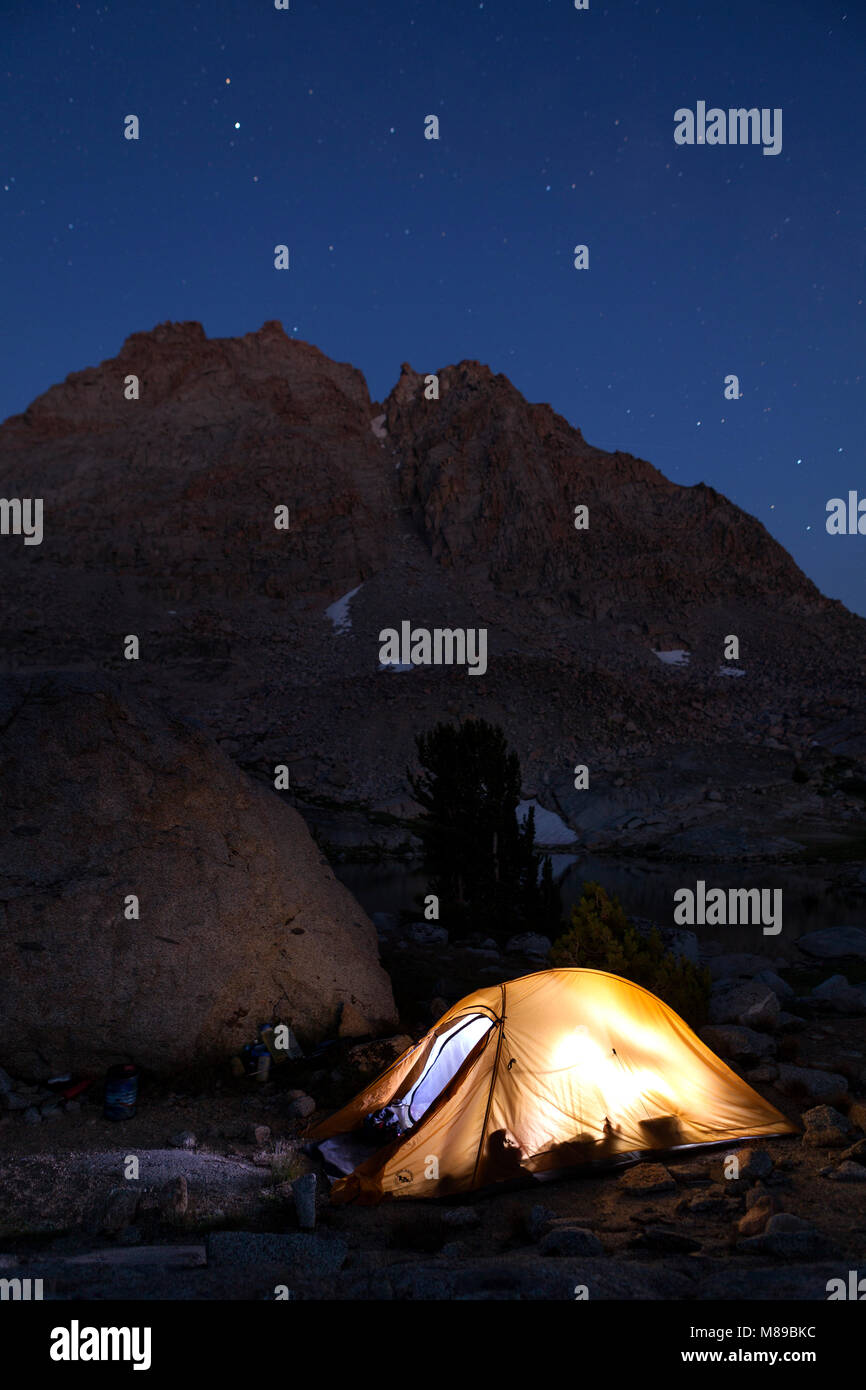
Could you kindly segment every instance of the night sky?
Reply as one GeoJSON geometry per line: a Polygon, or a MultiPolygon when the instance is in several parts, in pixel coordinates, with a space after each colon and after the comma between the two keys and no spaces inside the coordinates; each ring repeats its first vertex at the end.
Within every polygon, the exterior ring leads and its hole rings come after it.
{"type": "Polygon", "coordinates": [[[0,11],[0,274],[4,348],[0,418],[21,410],[55,380],[117,353],[125,337],[166,320],[200,320],[209,336],[241,335],[276,317],[289,332],[364,370],[373,398],[385,397],[405,360],[424,372],[470,357],[505,373],[530,400],[549,402],[597,446],[640,454],[679,483],[707,482],[760,518],[825,592],[866,614],[866,536],[827,536],[825,503],[866,485],[862,446],[866,237],[866,7],[862,0],[592,1],[584,13],[569,0],[369,0],[356,4],[293,0],[287,13],[268,0],[156,0],[109,4],[5,0],[0,11]],[[760,146],[680,146],[674,143],[674,111],[703,100],[710,106],[783,108],[783,150],[765,157],[760,146]],[[743,398],[724,400],[724,377],[738,374],[743,398]],[[141,139],[123,139],[124,116],[140,117],[141,139]],[[590,246],[590,270],[574,269],[573,247],[590,246]],[[277,243],[289,245],[291,269],[273,269],[277,243]],[[439,142],[424,139],[425,116],[439,116],[439,142]]]}

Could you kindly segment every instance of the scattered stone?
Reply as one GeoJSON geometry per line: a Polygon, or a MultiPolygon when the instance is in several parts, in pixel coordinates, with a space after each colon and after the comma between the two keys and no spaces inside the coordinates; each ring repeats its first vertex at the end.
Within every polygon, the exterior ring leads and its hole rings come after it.
{"type": "Polygon", "coordinates": [[[846,1160],[828,1175],[831,1179],[841,1181],[851,1181],[855,1182],[866,1181],[866,1166],[858,1162],[846,1160]]]}
{"type": "Polygon", "coordinates": [[[848,1118],[852,1127],[862,1132],[866,1132],[866,1101],[858,1100],[853,1100],[848,1108],[848,1118]]]}
{"type": "Polygon", "coordinates": [[[409,924],[406,930],[407,937],[416,944],[423,945],[443,945],[448,943],[448,933],[447,929],[432,922],[420,921],[409,924]]]}
{"type": "Polygon", "coordinates": [[[739,1179],[751,1182],[768,1177],[773,1169],[773,1161],[770,1155],[764,1150],[749,1148],[745,1148],[738,1151],[737,1156],[739,1164],[739,1179]]]}
{"type": "Polygon", "coordinates": [[[159,1211],[161,1216],[168,1221],[177,1220],[188,1212],[189,1200],[187,1179],[182,1173],[164,1184],[160,1192],[159,1203],[159,1211]]]}
{"type": "Polygon", "coordinates": [[[733,1023],[744,1027],[771,1031],[777,1024],[780,1011],[779,999],[775,993],[764,984],[753,980],[749,982],[735,981],[723,981],[713,988],[710,1000],[710,1023],[715,1024],[733,1023]]]}
{"type": "Polygon", "coordinates": [[[771,1083],[777,1079],[778,1075],[778,1066],[773,1062],[762,1064],[745,1072],[745,1079],[751,1084],[757,1083],[762,1084],[771,1083]]]}
{"type": "Polygon", "coordinates": [[[550,1209],[539,1204],[535,1204],[531,1209],[527,1225],[530,1237],[534,1240],[538,1240],[549,1228],[556,1219],[555,1213],[550,1209]]]}
{"type": "Polygon", "coordinates": [[[480,1223],[480,1214],[476,1208],[467,1206],[448,1208],[442,1209],[441,1219],[444,1224],[450,1227],[477,1227],[480,1223]]]}
{"type": "Polygon", "coordinates": [[[850,1127],[848,1119],[838,1111],[827,1104],[809,1109],[802,1117],[805,1128],[803,1143],[808,1147],[825,1148],[844,1147],[847,1143],[850,1127]]]}
{"type": "Polygon", "coordinates": [[[207,1238],[208,1262],[218,1266],[276,1265],[283,1268],[290,1277],[311,1278],[324,1277],[336,1274],[342,1267],[348,1255],[348,1247],[342,1239],[331,1237],[327,1238],[307,1232],[284,1234],[238,1231],[212,1232],[207,1238]]]}
{"type": "Polygon", "coordinates": [[[658,1226],[648,1226],[639,1234],[629,1241],[629,1248],[636,1250],[644,1250],[660,1254],[684,1254],[693,1253],[701,1249],[701,1242],[690,1236],[658,1226]]]}
{"type": "Polygon", "coordinates": [[[542,961],[547,961],[552,944],[550,939],[540,934],[527,932],[514,935],[507,941],[505,949],[507,954],[521,954],[530,958],[542,961]]]}
{"type": "Polygon", "coordinates": [[[166,1244],[146,1246],[135,1244],[90,1251],[76,1256],[60,1257],[59,1262],[73,1266],[94,1264],[98,1265],[135,1267],[152,1266],[181,1269],[203,1267],[208,1263],[204,1244],[182,1245],[166,1244]]]}
{"type": "Polygon", "coordinates": [[[712,1050],[726,1057],[742,1060],[754,1059],[759,1061],[775,1053],[776,1045],[773,1038],[748,1027],[732,1025],[708,1025],[700,1030],[699,1036],[712,1050]]]}
{"type": "Polygon", "coordinates": [[[809,955],[823,959],[834,959],[848,956],[866,960],[866,930],[854,927],[843,926],[821,929],[806,934],[798,939],[797,944],[800,949],[809,955]]]}
{"type": "Polygon", "coordinates": [[[186,1150],[194,1150],[197,1146],[197,1139],[194,1133],[190,1131],[179,1131],[170,1137],[168,1143],[170,1148],[186,1150]]]}
{"type": "Polygon", "coordinates": [[[769,1194],[761,1194],[756,1202],[749,1206],[747,1196],[747,1211],[739,1220],[737,1224],[737,1231],[741,1236],[749,1237],[761,1234],[764,1230],[770,1218],[776,1210],[775,1199],[769,1194]]]}
{"type": "Polygon", "coordinates": [[[682,1205],[688,1212],[705,1216],[714,1217],[729,1216],[732,1210],[737,1209],[732,1207],[731,1200],[732,1195],[727,1187],[714,1186],[709,1192],[698,1194],[686,1200],[682,1205]]]}
{"type": "Polygon", "coordinates": [[[847,1079],[840,1075],[809,1067],[803,1067],[782,1063],[779,1067],[778,1089],[784,1094],[796,1097],[805,1096],[822,1104],[833,1105],[846,1099],[848,1092],[847,1079]]]}
{"type": "Polygon", "coordinates": [[[709,958],[708,966],[712,981],[729,980],[740,978],[752,978],[757,976],[759,972],[765,971],[767,966],[767,958],[745,953],[724,953],[709,958]]]}
{"type": "Polygon", "coordinates": [[[774,992],[779,999],[790,999],[795,996],[795,992],[791,986],[775,972],[766,968],[759,971],[754,977],[756,981],[765,985],[774,992]]]}
{"type": "Polygon", "coordinates": [[[314,1099],[307,1095],[304,1095],[291,1101],[286,1108],[286,1113],[289,1119],[298,1119],[305,1118],[314,1113],[316,1107],[316,1103],[314,1099]]]}
{"type": "Polygon", "coordinates": [[[819,1257],[831,1253],[832,1246],[828,1239],[810,1223],[789,1213],[776,1213],[769,1218],[763,1234],[737,1241],[737,1249],[745,1253],[756,1254],[768,1253],[786,1259],[807,1259],[819,1257]]]}
{"type": "Polygon", "coordinates": [[[542,1255],[553,1256],[591,1256],[604,1254],[604,1248],[598,1238],[592,1231],[572,1223],[560,1224],[556,1223],[540,1240],[539,1250],[542,1255]]]}
{"type": "Polygon", "coordinates": [[[104,1234],[117,1234],[125,1227],[133,1224],[137,1213],[141,1193],[128,1184],[125,1186],[112,1189],[107,1196],[101,1215],[96,1228],[104,1234]]]}
{"type": "Polygon", "coordinates": [[[822,1007],[841,1014],[857,1014],[862,1012],[864,1007],[864,994],[860,989],[850,984],[844,975],[836,974],[821,984],[813,988],[808,1002],[814,1002],[822,1007]]]}
{"type": "Polygon", "coordinates": [[[677,1185],[671,1174],[662,1164],[641,1162],[626,1170],[619,1179],[618,1186],[630,1195],[640,1197],[674,1191],[677,1185]]]}
{"type": "Polygon", "coordinates": [[[698,1183],[710,1181],[707,1162],[693,1161],[672,1166],[670,1170],[676,1181],[683,1183],[698,1183]]]}

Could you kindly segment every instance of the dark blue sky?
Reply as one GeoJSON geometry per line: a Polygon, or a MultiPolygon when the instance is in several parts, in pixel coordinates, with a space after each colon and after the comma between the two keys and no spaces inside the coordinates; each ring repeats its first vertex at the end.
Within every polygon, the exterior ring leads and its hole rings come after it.
{"type": "Polygon", "coordinates": [[[582,13],[568,0],[293,1],[285,13],[268,0],[141,0],[141,4],[5,0],[0,11],[0,261],[4,342],[0,418],[20,410],[52,382],[116,353],[125,337],[167,319],[198,319],[209,335],[240,335],[275,317],[292,333],[363,369],[374,398],[386,395],[406,359],[419,371],[474,357],[507,374],[528,399],[548,401],[597,445],[641,454],[678,483],[708,482],[761,519],[824,591],[866,614],[866,537],[829,537],[825,530],[826,500],[866,486],[863,455],[866,9],[862,0],[595,1],[582,13]],[[707,106],[783,108],[782,153],[766,157],[759,146],[677,146],[674,110],[707,106]],[[133,112],[142,122],[139,142],[123,139],[123,118],[133,112]],[[572,247],[590,246],[590,270],[574,270],[572,247]],[[290,247],[291,270],[273,269],[273,247],[290,247]],[[739,375],[742,399],[724,400],[724,377],[739,375]],[[424,117],[439,116],[441,140],[424,140],[424,117]]]}

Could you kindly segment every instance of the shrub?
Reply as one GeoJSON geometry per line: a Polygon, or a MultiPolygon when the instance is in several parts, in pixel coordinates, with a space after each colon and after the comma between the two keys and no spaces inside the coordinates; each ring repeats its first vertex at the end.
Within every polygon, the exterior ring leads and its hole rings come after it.
{"type": "Polygon", "coordinates": [[[693,1028],[701,1026],[707,1019],[710,988],[710,973],[667,951],[656,927],[645,935],[630,922],[617,898],[608,896],[599,883],[586,882],[580,902],[572,909],[571,925],[553,944],[550,959],[553,966],[574,966],[601,970],[621,976],[646,988],[663,1000],[693,1028]]]}

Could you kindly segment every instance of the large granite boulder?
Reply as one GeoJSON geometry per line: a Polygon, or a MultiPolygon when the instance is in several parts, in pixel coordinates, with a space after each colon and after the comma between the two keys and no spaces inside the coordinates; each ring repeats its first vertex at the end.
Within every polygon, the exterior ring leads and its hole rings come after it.
{"type": "Polygon", "coordinates": [[[375,1029],[393,1027],[396,1014],[389,980],[378,960],[376,930],[350,893],[333,876],[299,814],[236,767],[202,731],[147,706],[129,702],[101,678],[47,674],[4,678],[0,684],[0,1059],[14,1075],[38,1079],[68,1068],[79,1072],[126,1059],[159,1071],[225,1055],[253,1037],[258,1023],[273,1018],[290,1023],[303,1042],[336,1032],[342,1003],[350,1003],[375,1029]],[[128,918],[130,894],[138,898],[140,916],[128,918]]]}

